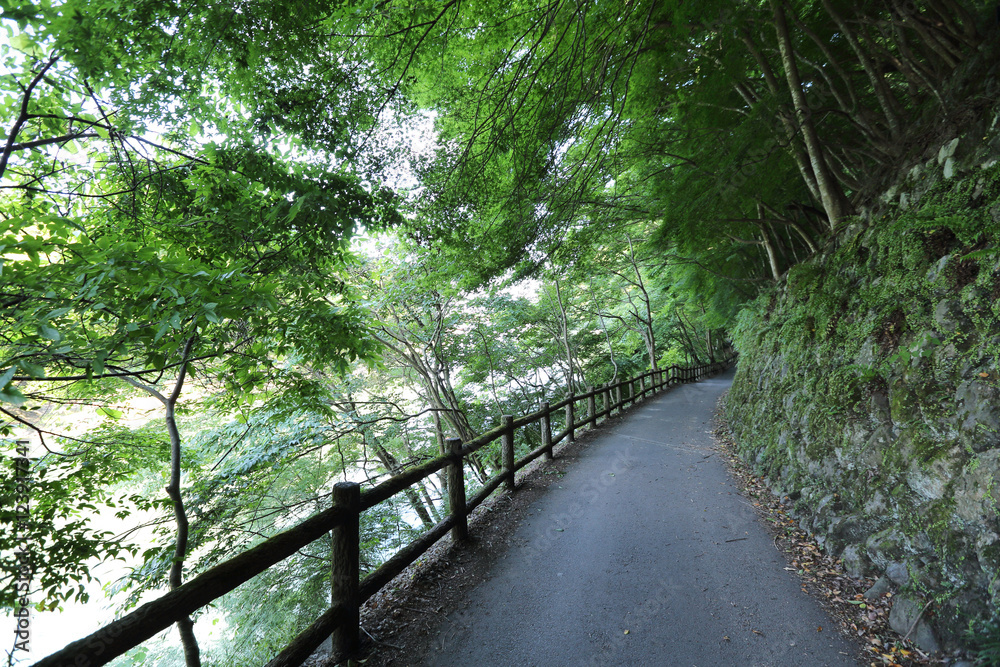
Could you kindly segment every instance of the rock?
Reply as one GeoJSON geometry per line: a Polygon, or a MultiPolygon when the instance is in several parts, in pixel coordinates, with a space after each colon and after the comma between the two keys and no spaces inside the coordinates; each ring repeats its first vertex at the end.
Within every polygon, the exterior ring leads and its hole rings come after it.
{"type": "Polygon", "coordinates": [[[899,562],[893,562],[888,564],[885,574],[892,582],[900,586],[904,586],[910,582],[910,574],[906,565],[899,562]]]}
{"type": "MultiPolygon", "coordinates": [[[[894,439],[892,434],[892,430],[889,426],[883,425],[875,429],[866,440],[865,445],[865,450],[873,453],[875,457],[872,462],[876,464],[881,461],[882,451],[887,447],[892,445],[894,439]]],[[[882,394],[877,394],[878,398],[873,397],[873,404],[877,401],[880,407],[878,411],[873,410],[878,418],[888,421],[891,414],[891,407],[888,400],[888,397],[882,394]]]]}
{"type": "Polygon", "coordinates": [[[865,502],[864,509],[865,513],[872,516],[884,516],[888,507],[886,501],[886,499],[881,492],[876,490],[872,496],[865,502]]]}
{"type": "Polygon", "coordinates": [[[932,469],[930,470],[915,470],[910,472],[906,477],[907,484],[913,491],[925,500],[932,501],[941,499],[944,495],[947,483],[950,479],[950,476],[938,474],[933,474],[940,471],[932,469]]]}
{"type": "Polygon", "coordinates": [[[845,569],[849,576],[857,578],[865,576],[869,569],[867,562],[857,545],[849,545],[843,551],[840,556],[845,569]]]}
{"type": "Polygon", "coordinates": [[[955,138],[940,147],[938,154],[937,159],[939,165],[945,163],[948,159],[952,159],[960,142],[960,138],[955,138]]]}
{"type": "MultiPolygon", "coordinates": [[[[960,383],[955,394],[955,402],[958,406],[957,417],[962,420],[962,429],[973,435],[994,434],[1000,431],[1000,394],[995,386],[984,381],[978,376],[960,383]]],[[[991,444],[995,442],[997,438],[991,437],[991,444]]]]}
{"type": "Polygon", "coordinates": [[[887,393],[876,392],[871,395],[871,409],[872,417],[883,424],[883,427],[877,430],[875,435],[879,437],[877,443],[881,444],[891,442],[892,438],[891,428],[892,422],[891,407],[887,393]],[[881,431],[885,427],[887,432],[881,431]]]}
{"type": "Polygon", "coordinates": [[[835,514],[837,510],[836,495],[831,493],[824,496],[815,507],[815,514],[819,516],[826,514],[835,514]]]}
{"type": "MultiPolygon", "coordinates": [[[[738,404],[728,406],[748,443],[743,451],[770,454],[760,460],[775,487],[795,509],[794,522],[821,539],[855,577],[869,570],[879,580],[867,595],[873,600],[890,584],[901,597],[923,595],[936,600],[919,625],[933,624],[934,635],[915,627],[911,637],[925,646],[959,647],[967,623],[994,614],[1000,583],[1000,375],[1000,329],[995,322],[1000,253],[995,244],[977,250],[978,272],[973,283],[958,246],[973,241],[957,227],[959,240],[943,232],[951,216],[980,216],[986,225],[1000,225],[1000,162],[988,173],[974,168],[1000,155],[1000,115],[996,134],[987,153],[979,153],[978,137],[931,144],[907,180],[903,174],[888,174],[886,197],[911,211],[930,201],[932,221],[902,215],[898,231],[876,221],[877,214],[899,214],[890,206],[874,208],[865,229],[853,225],[838,242],[810,260],[810,291],[823,297],[811,303],[786,282],[759,304],[756,323],[742,331],[745,354],[736,388],[744,385],[738,404]],[[887,312],[899,308],[906,315],[906,332],[898,341],[899,356],[880,343],[887,312]],[[836,336],[810,336],[804,322],[826,318],[838,312],[836,336]],[[954,190],[956,197],[937,191],[954,190]]],[[[893,616],[903,635],[923,609],[924,601],[901,602],[893,616]]]]}
{"type": "Polygon", "coordinates": [[[946,276],[945,269],[952,256],[950,255],[945,255],[938,260],[938,261],[931,265],[926,274],[926,279],[931,283],[940,283],[940,287],[946,287],[946,282],[945,280],[946,276]]]}
{"type": "Polygon", "coordinates": [[[827,531],[829,538],[842,542],[857,542],[863,540],[867,532],[862,522],[859,517],[850,515],[844,516],[836,516],[830,523],[827,531]]]}
{"type": "MultiPolygon", "coordinates": [[[[891,527],[869,536],[866,542],[866,553],[871,562],[880,569],[888,568],[893,564],[898,564],[898,559],[903,558],[905,537],[897,527],[891,527]]],[[[910,578],[904,565],[903,572],[905,579],[903,583],[910,578]]],[[[902,583],[894,580],[897,584],[902,583]]]]}
{"type": "Polygon", "coordinates": [[[924,652],[934,652],[939,650],[939,646],[932,629],[923,616],[925,605],[916,600],[903,596],[897,596],[894,600],[889,619],[889,626],[901,636],[910,638],[924,652]]]}
{"type": "Polygon", "coordinates": [[[981,196],[983,192],[985,185],[985,179],[980,178],[976,183],[975,188],[971,196],[972,200],[978,200],[981,196]]]}
{"type": "Polygon", "coordinates": [[[952,333],[959,330],[968,330],[970,322],[959,302],[953,299],[944,299],[938,303],[934,313],[934,320],[937,327],[946,333],[952,333]]]}
{"type": "Polygon", "coordinates": [[[891,590],[892,586],[892,581],[885,576],[881,576],[875,583],[875,584],[864,593],[864,597],[869,600],[876,599],[881,597],[891,590]]]}
{"type": "Polygon", "coordinates": [[[954,486],[955,515],[971,524],[982,523],[982,516],[995,515],[993,494],[990,490],[996,479],[1000,479],[1000,450],[994,449],[978,454],[974,459],[975,465],[971,464],[965,467],[954,486]]]}

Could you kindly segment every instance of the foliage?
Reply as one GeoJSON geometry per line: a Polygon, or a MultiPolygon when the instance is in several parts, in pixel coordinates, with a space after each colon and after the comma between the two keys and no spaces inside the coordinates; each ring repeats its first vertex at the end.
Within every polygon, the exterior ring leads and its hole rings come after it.
{"type": "MultiPolygon", "coordinates": [[[[5,29],[18,22],[19,37],[3,47],[3,65],[10,82],[0,101],[13,118],[0,163],[0,289],[4,335],[0,348],[0,410],[13,424],[33,430],[44,447],[46,435],[29,408],[79,395],[100,404],[111,381],[124,381],[152,392],[188,372],[202,380],[202,394],[216,410],[232,410],[278,392],[304,406],[322,406],[322,387],[289,364],[293,358],[345,373],[353,360],[373,358],[376,347],[343,279],[348,239],[359,228],[377,228],[396,217],[383,194],[372,195],[354,174],[323,162],[303,141],[287,135],[280,147],[226,119],[238,100],[218,98],[228,70],[189,67],[199,45],[176,42],[160,20],[173,9],[151,2],[127,21],[91,22],[114,8],[100,3],[67,3],[59,7],[23,7],[5,14],[5,29]],[[184,65],[159,67],[131,46],[139,43],[176,49],[184,65]],[[202,133],[208,124],[217,132],[211,140],[202,133]],[[109,25],[119,33],[99,39],[109,25]]],[[[55,585],[80,577],[90,557],[116,558],[126,546],[88,535],[84,518],[103,497],[97,490],[125,480],[127,475],[106,459],[91,460],[81,469],[73,450],[45,454],[38,471],[72,470],[84,493],[71,493],[72,484],[41,484],[35,489],[39,526],[36,543],[61,556],[38,565],[38,580],[52,595],[68,595],[55,585]]],[[[121,451],[135,434],[107,429],[92,434],[97,447],[121,451]]],[[[140,507],[164,506],[157,490],[131,500],[140,507]]],[[[157,551],[161,566],[174,558],[157,551]]],[[[119,412],[105,403],[106,415],[119,412]]]]}
{"type": "Polygon", "coordinates": [[[970,644],[973,648],[976,660],[975,664],[985,667],[993,667],[1000,664],[1000,625],[995,620],[981,624],[974,630],[970,629],[968,636],[970,644]]]}
{"type": "MultiPolygon", "coordinates": [[[[103,465],[107,457],[100,447],[80,448],[75,457],[51,458],[33,462],[28,473],[30,496],[28,520],[16,519],[14,496],[15,467],[5,465],[0,474],[3,504],[0,510],[0,521],[12,528],[3,532],[0,541],[3,553],[3,572],[17,572],[16,553],[22,545],[27,545],[33,581],[42,597],[31,597],[37,609],[51,611],[72,598],[85,603],[90,597],[83,584],[92,580],[87,562],[93,558],[125,560],[127,556],[136,554],[141,545],[94,526],[93,519],[99,512],[123,519],[134,513],[163,508],[164,501],[129,492],[124,485],[138,471],[127,459],[116,464],[103,465]]],[[[16,588],[6,584],[0,603],[8,608],[15,608],[16,588]]],[[[13,443],[6,442],[5,460],[13,460],[13,443]]]]}

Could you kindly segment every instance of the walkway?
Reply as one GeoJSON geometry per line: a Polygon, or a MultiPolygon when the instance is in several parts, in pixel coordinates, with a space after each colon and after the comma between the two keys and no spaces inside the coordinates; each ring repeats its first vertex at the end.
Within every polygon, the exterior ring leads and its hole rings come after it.
{"type": "Polygon", "coordinates": [[[494,566],[489,579],[472,591],[466,607],[448,616],[424,665],[475,667],[554,667],[563,665],[743,667],[856,666],[856,648],[838,635],[831,620],[814,600],[805,595],[770,537],[730,479],[711,436],[712,414],[718,398],[731,383],[733,370],[716,378],[679,387],[632,410],[628,418],[598,435],[558,485],[553,485],[515,532],[514,545],[494,566]]]}

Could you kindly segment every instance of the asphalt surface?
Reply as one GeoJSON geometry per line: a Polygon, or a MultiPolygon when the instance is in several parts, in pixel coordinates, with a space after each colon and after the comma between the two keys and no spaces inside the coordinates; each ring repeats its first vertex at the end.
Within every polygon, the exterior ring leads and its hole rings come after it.
{"type": "Polygon", "coordinates": [[[446,617],[424,665],[475,667],[489,666],[548,667],[565,665],[741,667],[857,666],[857,649],[838,634],[832,619],[805,593],[762,524],[730,478],[711,435],[713,409],[732,380],[732,371],[715,378],[675,388],[632,409],[621,423],[603,429],[564,476],[533,506],[531,515],[516,528],[511,549],[492,566],[489,578],[471,592],[466,606],[446,617]]]}

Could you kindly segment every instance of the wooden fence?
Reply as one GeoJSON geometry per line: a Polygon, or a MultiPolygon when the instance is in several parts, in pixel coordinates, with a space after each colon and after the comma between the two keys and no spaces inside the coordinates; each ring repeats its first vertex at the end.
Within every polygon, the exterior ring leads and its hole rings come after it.
{"type": "Polygon", "coordinates": [[[564,439],[574,440],[576,429],[591,426],[654,393],[720,372],[735,363],[735,355],[721,362],[653,371],[553,403],[543,402],[539,410],[519,418],[504,415],[500,426],[464,444],[458,439],[447,439],[447,453],[424,462],[363,491],[357,483],[341,482],[334,486],[333,506],[272,537],[254,547],[194,577],[181,586],[123,616],[94,633],[35,663],[36,667],[97,667],[114,659],[328,533],[332,541],[331,570],[332,606],[265,667],[298,667],[331,635],[335,655],[347,655],[359,647],[359,607],[450,531],[456,542],[468,537],[467,516],[501,485],[513,492],[515,473],[538,457],[553,458],[553,447],[564,439]],[[446,467],[450,514],[361,580],[359,576],[359,515],[446,467]],[[472,498],[465,499],[464,459],[498,439],[502,445],[502,471],[485,483],[472,498]],[[515,430],[536,423],[541,427],[541,445],[517,461],[514,456],[515,430]],[[565,430],[552,434],[552,414],[565,410],[565,430]]]}

